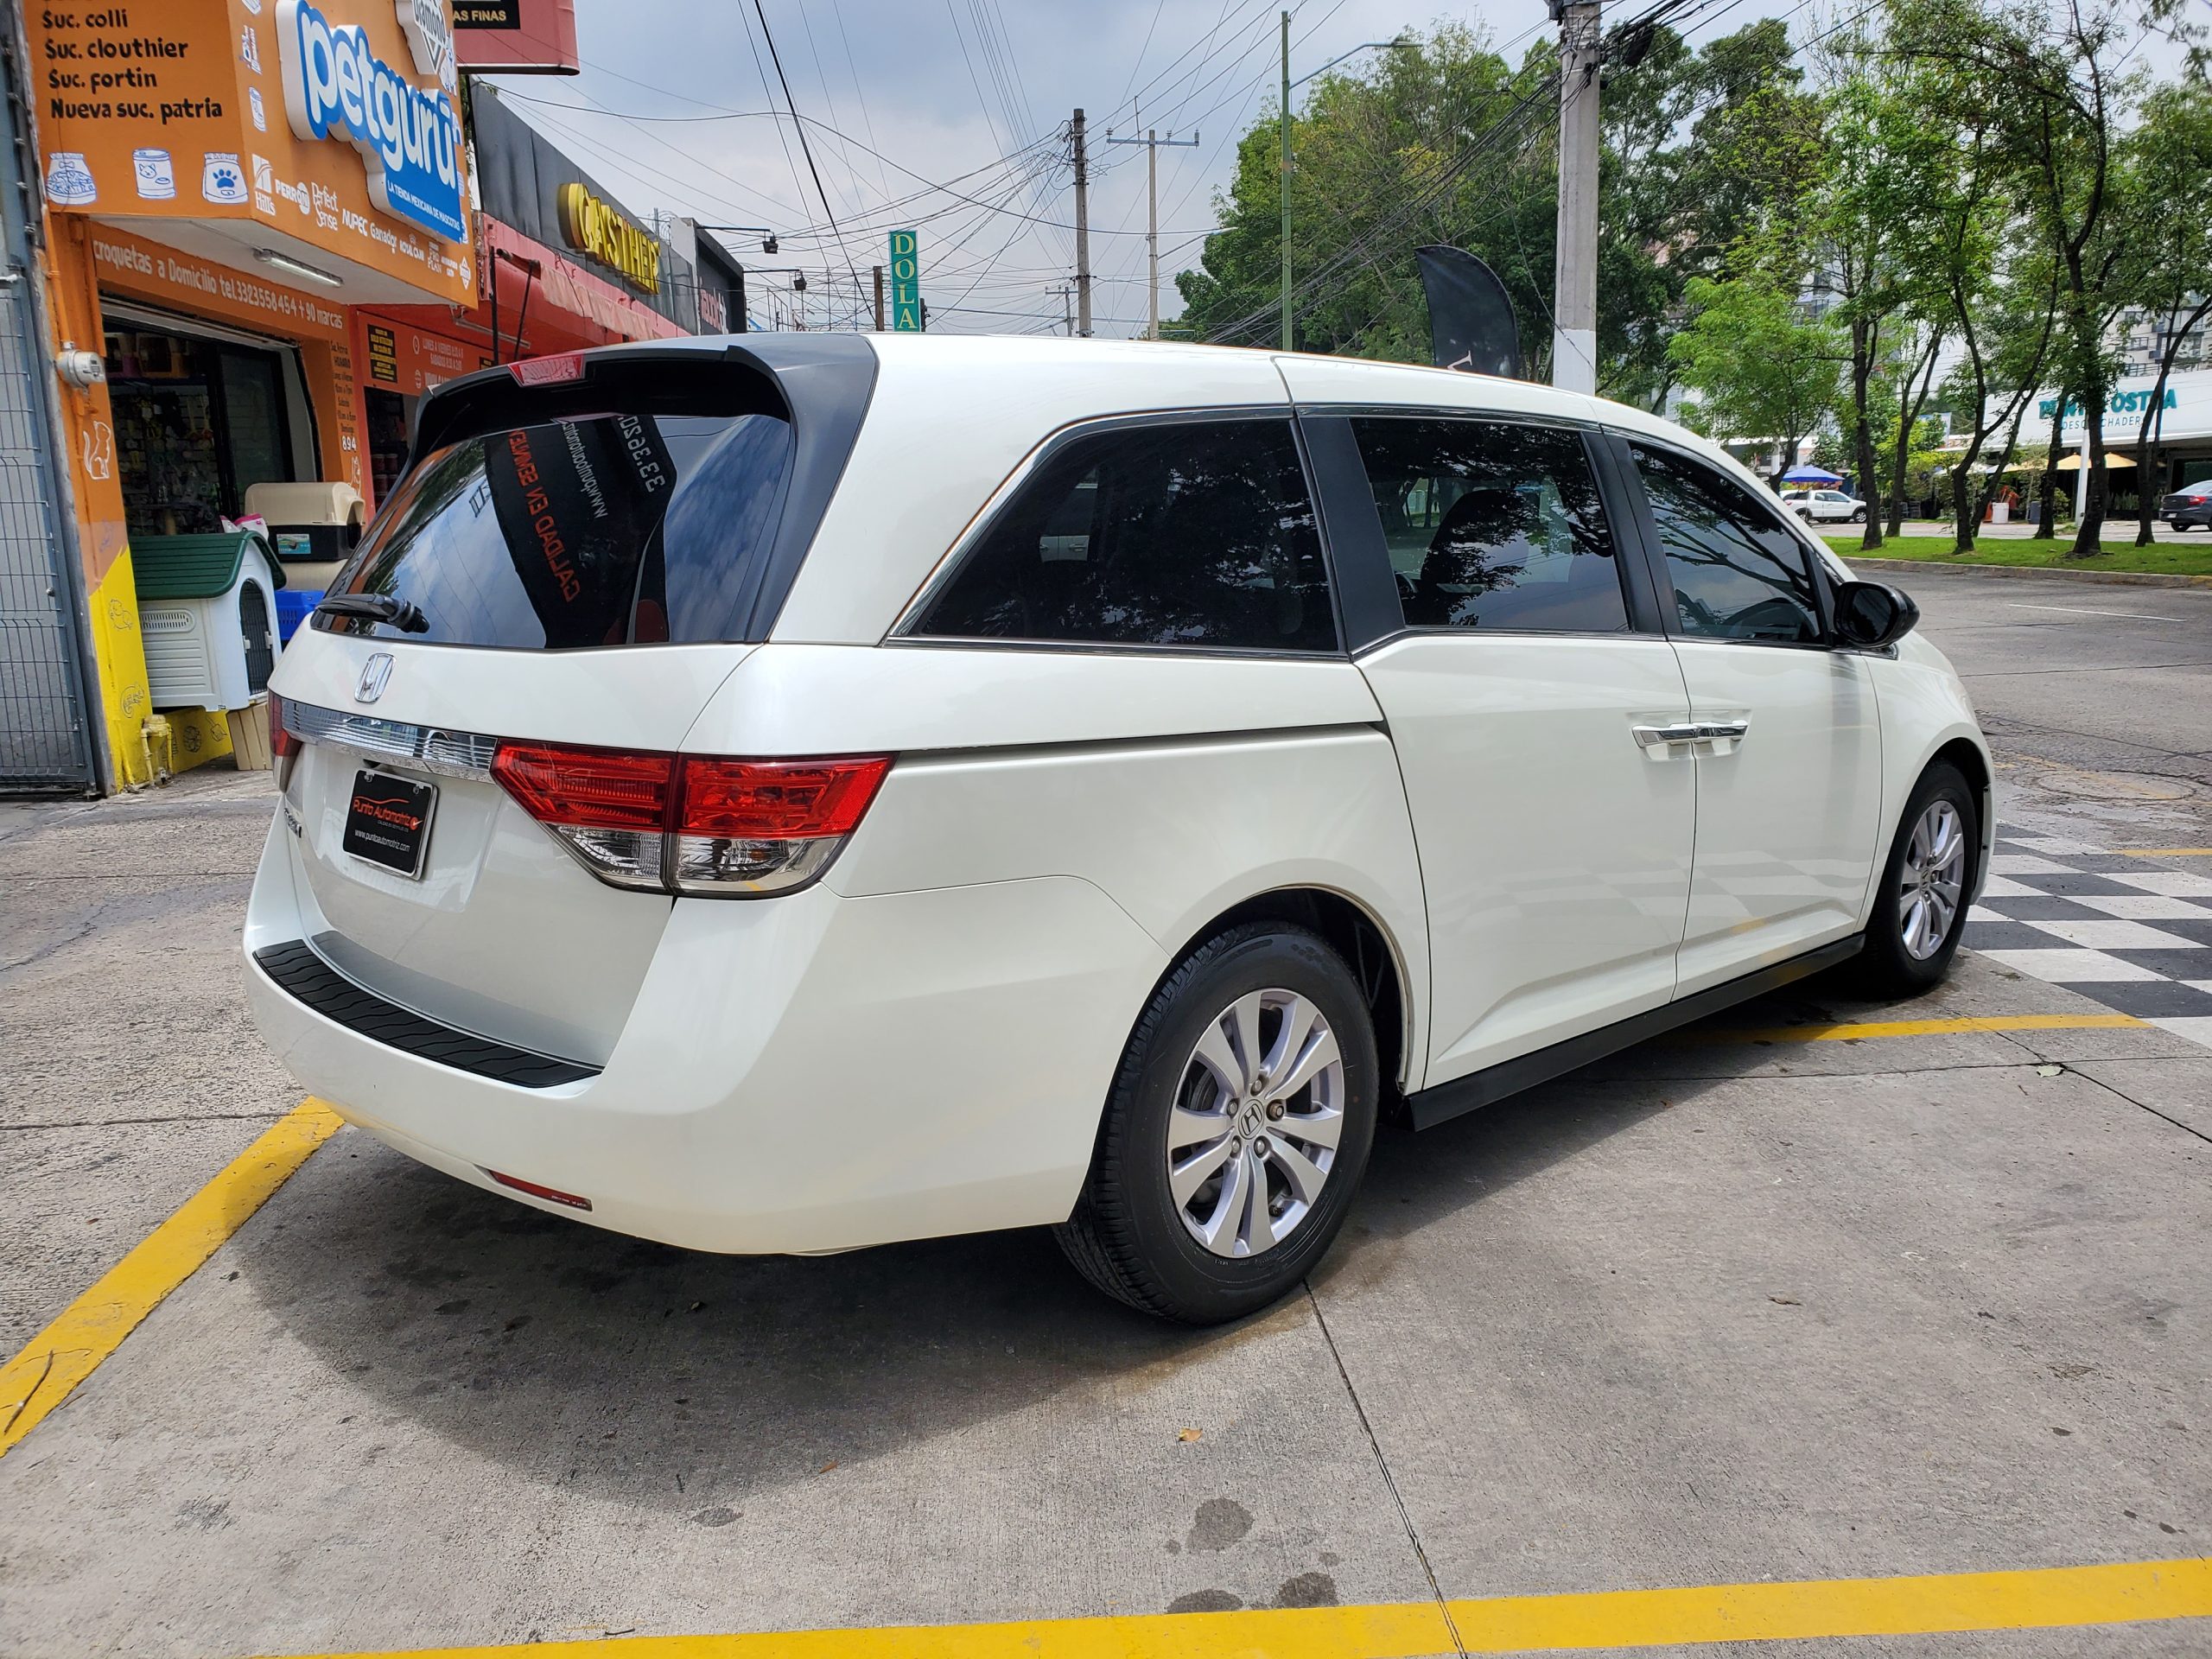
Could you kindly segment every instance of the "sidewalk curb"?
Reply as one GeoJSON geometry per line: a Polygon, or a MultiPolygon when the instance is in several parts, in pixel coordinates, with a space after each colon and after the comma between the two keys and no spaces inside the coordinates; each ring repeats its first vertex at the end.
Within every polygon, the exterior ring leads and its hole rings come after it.
{"type": "Polygon", "coordinates": [[[1878,556],[1863,556],[1838,548],[1837,552],[1850,566],[1888,572],[1907,572],[1933,569],[2003,578],[2048,579],[2113,585],[2212,589],[2212,576],[2164,573],[2133,572],[2081,569],[1951,563],[1941,559],[1887,559],[1878,556]]]}

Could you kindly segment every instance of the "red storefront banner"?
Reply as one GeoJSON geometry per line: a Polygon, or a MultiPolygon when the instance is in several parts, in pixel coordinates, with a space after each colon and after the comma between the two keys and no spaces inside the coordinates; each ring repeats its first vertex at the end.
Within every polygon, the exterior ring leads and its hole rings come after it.
{"type": "MultiPolygon", "coordinates": [[[[496,283],[502,359],[574,348],[575,345],[683,337],[688,331],[584,267],[497,220],[480,217],[484,271],[496,283]],[[543,314],[540,308],[549,308],[552,315],[545,319],[554,334],[582,338],[538,340],[537,321],[543,314]],[[518,324],[524,335],[519,351],[515,339],[518,324]]],[[[489,326],[492,290],[480,285],[481,299],[474,317],[489,326]]]]}
{"type": "Polygon", "coordinates": [[[466,340],[480,353],[493,352],[501,362],[613,343],[683,336],[687,331],[589,270],[499,221],[479,214],[476,221],[482,261],[477,303],[460,315],[445,307],[378,307],[377,320],[466,340]]]}
{"type": "Polygon", "coordinates": [[[461,68],[475,73],[575,73],[579,67],[574,0],[453,0],[454,38],[456,61],[461,68]]]}

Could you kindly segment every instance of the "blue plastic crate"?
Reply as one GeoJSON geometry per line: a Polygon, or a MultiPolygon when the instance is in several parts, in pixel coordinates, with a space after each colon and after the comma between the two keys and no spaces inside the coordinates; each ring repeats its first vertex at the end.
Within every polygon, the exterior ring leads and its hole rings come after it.
{"type": "Polygon", "coordinates": [[[295,632],[324,596],[324,590],[305,591],[279,589],[275,595],[280,645],[289,641],[295,632]]]}

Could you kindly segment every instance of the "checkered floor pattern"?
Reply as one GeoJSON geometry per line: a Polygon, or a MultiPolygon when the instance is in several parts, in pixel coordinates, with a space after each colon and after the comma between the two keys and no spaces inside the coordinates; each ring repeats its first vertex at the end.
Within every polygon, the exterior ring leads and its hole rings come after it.
{"type": "Polygon", "coordinates": [[[2212,1047],[2212,870],[2202,873],[2150,868],[2144,860],[2060,837],[2000,834],[1982,900],[1970,911],[1962,944],[1992,961],[2084,995],[2212,1047]]]}

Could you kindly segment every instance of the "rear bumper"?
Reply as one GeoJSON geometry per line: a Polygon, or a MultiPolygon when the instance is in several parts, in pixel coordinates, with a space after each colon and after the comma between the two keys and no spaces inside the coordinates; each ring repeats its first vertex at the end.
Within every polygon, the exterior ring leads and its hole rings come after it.
{"type": "Polygon", "coordinates": [[[264,851],[245,937],[250,1000],[262,1033],[294,1076],[347,1118],[413,1158],[515,1200],[624,1233],[705,1250],[753,1253],[823,1250],[1063,1220],[1087,1170],[1103,1104],[1135,1014],[1167,963],[1157,944],[1096,887],[1063,876],[849,899],[823,887],[753,903],[679,900],[614,1049],[597,1076],[531,1088],[457,1069],[362,1034],[288,991],[252,959],[258,950],[312,937],[319,922],[295,880],[294,855],[280,817],[264,851]],[[588,1214],[497,1186],[490,1170],[591,1199],[588,1214]]]}

